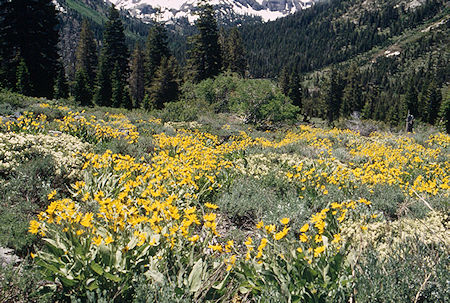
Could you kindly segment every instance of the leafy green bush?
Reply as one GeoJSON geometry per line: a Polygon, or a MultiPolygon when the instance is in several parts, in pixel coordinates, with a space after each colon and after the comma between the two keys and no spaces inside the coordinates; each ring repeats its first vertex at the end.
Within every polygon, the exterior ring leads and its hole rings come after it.
{"type": "MultiPolygon", "coordinates": [[[[229,112],[245,116],[247,122],[257,124],[288,122],[294,121],[299,110],[297,107],[293,106],[290,99],[283,95],[278,87],[269,80],[244,79],[232,74],[223,74],[213,79],[207,79],[197,84],[185,83],[182,89],[182,99],[183,104],[193,104],[199,108],[201,113],[208,108],[217,113],[225,113],[229,112]]],[[[173,106],[168,103],[169,109],[173,106]]]]}

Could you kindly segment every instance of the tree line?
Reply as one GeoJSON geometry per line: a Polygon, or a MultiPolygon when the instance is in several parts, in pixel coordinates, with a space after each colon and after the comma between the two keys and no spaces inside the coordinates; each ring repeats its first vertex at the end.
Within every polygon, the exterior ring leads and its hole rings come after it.
{"type": "Polygon", "coordinates": [[[0,71],[2,78],[1,86],[27,95],[60,98],[66,98],[70,93],[79,104],[86,106],[93,105],[129,108],[162,109],[165,103],[178,100],[180,84],[184,81],[191,81],[197,83],[205,79],[216,76],[221,72],[228,70],[244,76],[247,66],[241,37],[237,29],[219,32],[214,9],[205,1],[200,2],[196,24],[197,32],[189,38],[188,58],[185,69],[181,67],[168,47],[168,32],[163,24],[156,23],[149,31],[145,46],[137,43],[131,53],[128,47],[124,31],[124,26],[117,9],[111,5],[100,44],[95,38],[91,23],[87,20],[83,20],[75,55],[75,79],[69,84],[58,55],[58,28],[57,13],[52,2],[48,0],[27,1],[23,0],[11,2],[2,0],[0,8],[0,37],[7,42],[0,45],[1,66],[0,71]],[[33,37],[38,31],[39,42],[33,37]]]}

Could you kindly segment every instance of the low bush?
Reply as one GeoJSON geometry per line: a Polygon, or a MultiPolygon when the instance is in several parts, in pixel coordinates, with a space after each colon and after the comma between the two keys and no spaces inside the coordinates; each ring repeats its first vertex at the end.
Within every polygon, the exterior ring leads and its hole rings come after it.
{"type": "Polygon", "coordinates": [[[357,277],[355,286],[357,302],[363,303],[368,302],[384,302],[388,303],[407,302],[446,302],[450,296],[450,291],[448,277],[448,273],[450,270],[450,260],[448,256],[449,247],[442,244],[425,244],[418,238],[411,238],[400,244],[393,245],[387,255],[380,255],[378,251],[371,249],[364,252],[356,268],[357,277]]]}

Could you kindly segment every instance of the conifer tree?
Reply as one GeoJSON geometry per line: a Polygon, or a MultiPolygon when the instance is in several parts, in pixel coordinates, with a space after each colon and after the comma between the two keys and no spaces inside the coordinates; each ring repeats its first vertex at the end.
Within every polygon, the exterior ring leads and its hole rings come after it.
{"type": "Polygon", "coordinates": [[[19,93],[25,95],[30,95],[31,91],[30,73],[29,72],[26,64],[24,60],[20,58],[20,62],[17,68],[17,73],[16,78],[17,80],[15,90],[19,93]]]}
{"type": "Polygon", "coordinates": [[[117,66],[116,76],[115,81],[120,81],[120,84],[115,85],[116,89],[120,87],[125,88],[128,77],[128,51],[125,40],[124,28],[118,11],[113,5],[110,9],[107,23],[106,23],[103,42],[103,46],[99,62],[99,66],[97,76],[97,86],[94,100],[97,105],[108,106],[117,105],[117,90],[116,93],[116,98],[113,103],[112,96],[112,77],[113,71],[117,66]]]}
{"type": "Polygon", "coordinates": [[[76,102],[82,106],[88,106],[92,105],[92,91],[90,86],[89,79],[87,72],[82,68],[78,70],[77,71],[75,75],[75,84],[73,90],[73,95],[76,102]]]}
{"type": "Polygon", "coordinates": [[[359,111],[363,108],[362,101],[362,89],[360,81],[360,76],[358,67],[354,63],[350,68],[347,75],[346,80],[346,86],[344,87],[341,107],[340,110],[340,115],[345,117],[350,115],[354,111],[359,111]]]}
{"type": "Polygon", "coordinates": [[[218,40],[218,30],[213,7],[205,1],[200,1],[198,6],[199,10],[199,18],[196,22],[196,26],[199,32],[200,33],[191,37],[189,42],[190,46],[188,65],[188,76],[195,82],[199,82],[205,79],[217,76],[220,72],[222,68],[222,62],[221,49],[218,40]]]}
{"type": "Polygon", "coordinates": [[[130,89],[130,93],[133,103],[133,107],[137,108],[141,107],[143,100],[145,96],[145,78],[144,59],[144,55],[140,46],[141,45],[137,45],[133,53],[131,61],[131,72],[129,82],[130,89]]]}
{"type": "Polygon", "coordinates": [[[419,106],[418,99],[418,95],[414,81],[411,78],[408,88],[407,92],[405,96],[405,107],[407,112],[411,113],[414,117],[418,117],[418,110],[417,110],[419,106]]]}
{"type": "Polygon", "coordinates": [[[113,107],[123,107],[129,109],[133,108],[132,107],[130,96],[121,75],[121,70],[119,65],[116,61],[111,77],[111,86],[112,90],[111,101],[113,107]]]}
{"type": "Polygon", "coordinates": [[[247,69],[247,61],[246,61],[244,48],[242,38],[237,28],[233,27],[228,35],[226,51],[224,61],[226,64],[225,68],[230,71],[238,74],[243,78],[247,69]]]}
{"type": "Polygon", "coordinates": [[[179,92],[178,75],[178,70],[177,63],[174,57],[167,58],[163,57],[161,64],[157,71],[155,78],[151,87],[149,91],[149,98],[150,104],[146,104],[147,109],[155,108],[161,110],[166,102],[172,102],[177,100],[179,92]]]}
{"type": "Polygon", "coordinates": [[[52,98],[54,83],[57,72],[59,55],[58,54],[57,44],[59,39],[57,27],[58,23],[57,12],[52,0],[15,0],[11,1],[1,0],[0,5],[0,57],[2,58],[1,67],[5,72],[5,82],[8,87],[13,88],[17,82],[17,71],[20,61],[14,59],[19,57],[23,59],[29,72],[31,85],[33,89],[32,95],[52,98]]]}
{"type": "Polygon", "coordinates": [[[440,90],[437,86],[435,81],[433,80],[430,84],[428,88],[426,97],[427,101],[427,122],[434,125],[439,114],[439,110],[441,105],[442,99],[442,95],[440,90]]]}
{"type": "Polygon", "coordinates": [[[60,64],[58,73],[55,84],[53,98],[56,99],[60,99],[67,98],[69,95],[69,87],[67,79],[65,73],[64,67],[60,64]]]}
{"type": "Polygon", "coordinates": [[[290,76],[287,68],[286,66],[282,68],[278,81],[279,86],[282,92],[285,96],[288,96],[289,92],[290,80],[290,76]]]}
{"type": "Polygon", "coordinates": [[[79,41],[75,55],[76,55],[76,62],[75,67],[76,71],[83,69],[86,73],[88,77],[89,83],[94,83],[96,76],[96,72],[98,64],[97,46],[94,37],[94,35],[90,28],[89,23],[86,19],[83,19],[81,28],[79,41]]]}
{"type": "Polygon", "coordinates": [[[303,95],[302,91],[301,82],[301,78],[297,70],[294,70],[291,74],[289,78],[289,86],[287,95],[292,101],[294,106],[296,106],[301,109],[302,107],[302,95],[303,95]]]}
{"type": "Polygon", "coordinates": [[[324,95],[326,107],[327,117],[328,121],[330,124],[338,118],[339,118],[339,111],[340,109],[342,96],[341,95],[340,77],[338,73],[334,67],[333,67],[331,71],[328,87],[327,87],[324,95]]]}
{"type": "Polygon", "coordinates": [[[153,79],[155,76],[156,72],[161,64],[162,57],[170,57],[170,52],[168,46],[167,39],[168,39],[166,30],[164,26],[159,23],[155,23],[155,26],[150,29],[147,39],[145,53],[145,83],[146,87],[150,87],[153,79]]]}

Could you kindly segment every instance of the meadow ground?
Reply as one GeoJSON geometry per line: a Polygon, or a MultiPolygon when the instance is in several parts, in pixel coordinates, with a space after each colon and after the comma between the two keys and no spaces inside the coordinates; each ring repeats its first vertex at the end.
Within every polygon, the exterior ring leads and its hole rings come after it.
{"type": "Polygon", "coordinates": [[[211,117],[188,123],[166,123],[143,112],[69,107],[45,100],[33,99],[16,116],[13,109],[3,106],[0,124],[0,246],[12,248],[21,261],[2,267],[0,274],[0,296],[4,302],[63,301],[82,302],[332,302],[444,302],[450,297],[448,255],[450,240],[448,213],[450,170],[450,135],[432,131],[409,134],[378,132],[363,135],[355,131],[299,125],[272,131],[259,131],[230,116],[211,117]]]}

